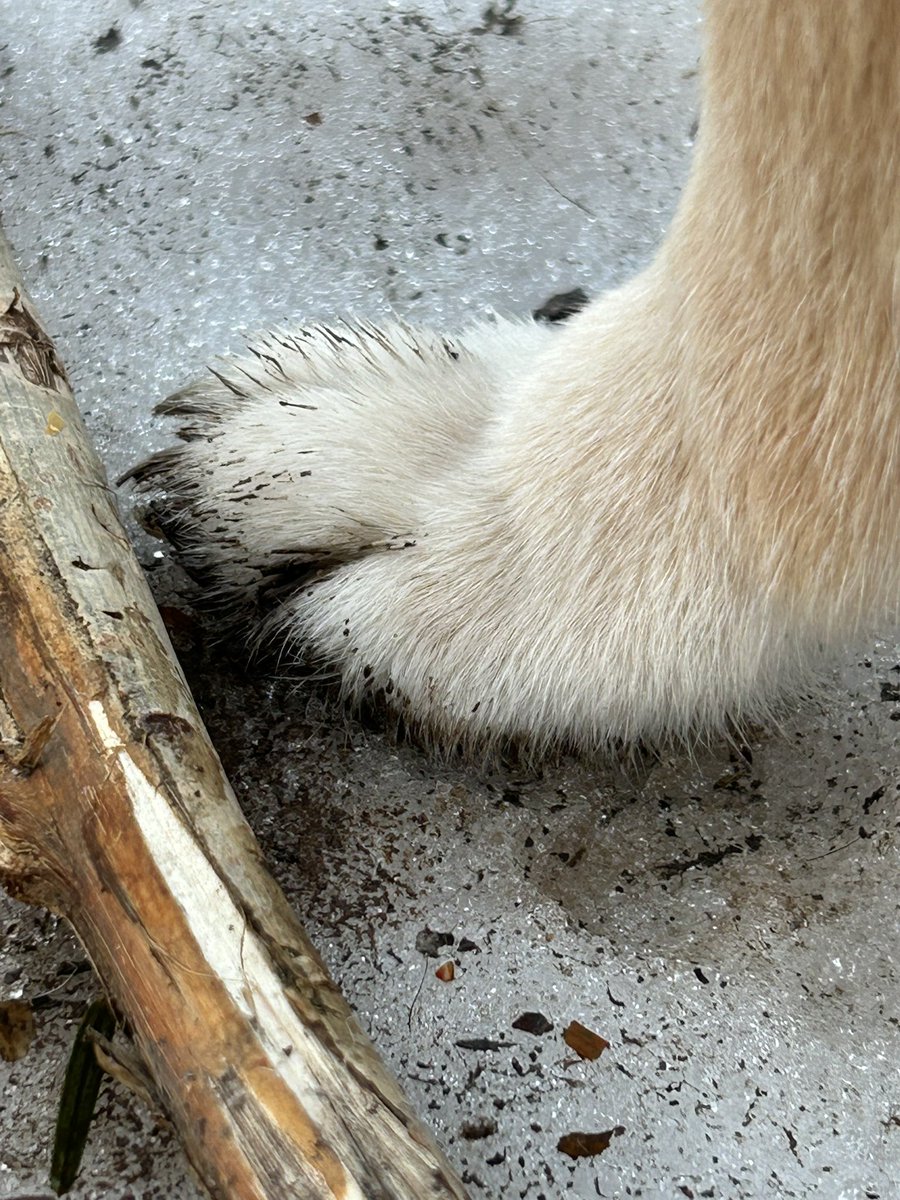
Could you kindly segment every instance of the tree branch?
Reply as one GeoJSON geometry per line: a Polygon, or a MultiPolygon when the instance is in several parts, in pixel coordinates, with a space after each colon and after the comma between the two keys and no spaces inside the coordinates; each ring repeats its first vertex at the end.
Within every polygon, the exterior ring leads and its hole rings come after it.
{"type": "Polygon", "coordinates": [[[210,1194],[230,1200],[353,1197],[422,1200],[463,1196],[462,1187],[379,1060],[264,865],[200,719],[72,398],[65,371],[30,302],[0,234],[0,877],[15,896],[52,908],[69,919],[134,1038],[160,1100],[210,1194]]]}

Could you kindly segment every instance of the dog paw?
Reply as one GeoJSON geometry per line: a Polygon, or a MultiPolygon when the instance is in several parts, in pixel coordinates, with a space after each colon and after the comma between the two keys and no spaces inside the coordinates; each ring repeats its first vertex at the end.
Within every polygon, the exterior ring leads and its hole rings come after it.
{"type": "Polygon", "coordinates": [[[486,437],[500,392],[527,367],[548,335],[530,322],[486,324],[454,339],[397,324],[383,328],[361,323],[271,332],[249,342],[246,355],[221,361],[203,378],[162,402],[156,412],[177,419],[180,444],[153,456],[127,473],[142,499],[144,524],[175,546],[182,563],[221,614],[252,618],[278,607],[302,583],[363,559],[409,547],[428,534],[432,519],[486,437]]]}

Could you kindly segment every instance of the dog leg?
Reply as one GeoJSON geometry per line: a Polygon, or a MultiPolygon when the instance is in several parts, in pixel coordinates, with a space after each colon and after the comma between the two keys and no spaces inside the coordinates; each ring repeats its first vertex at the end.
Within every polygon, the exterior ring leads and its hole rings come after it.
{"type": "Polygon", "coordinates": [[[779,696],[802,685],[818,653],[895,610],[899,586],[900,450],[898,297],[900,293],[900,25],[892,0],[709,0],[704,107],[694,168],[671,232],[649,270],[590,306],[555,335],[528,324],[485,327],[453,343],[403,329],[311,332],[265,337],[216,381],[190,389],[168,409],[188,418],[185,447],[137,470],[171,534],[224,595],[246,603],[290,570],[314,571],[280,599],[273,623],[298,653],[336,666],[351,698],[381,690],[412,720],[442,741],[522,737],[538,750],[562,743],[593,751],[613,740],[686,736],[719,728],[726,719],[765,719],[779,696]]]}

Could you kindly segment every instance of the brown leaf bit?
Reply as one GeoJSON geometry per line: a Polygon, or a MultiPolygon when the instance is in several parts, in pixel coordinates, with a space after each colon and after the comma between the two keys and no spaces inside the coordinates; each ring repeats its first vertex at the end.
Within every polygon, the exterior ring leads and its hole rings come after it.
{"type": "Polygon", "coordinates": [[[563,1036],[565,1043],[582,1058],[594,1062],[611,1044],[605,1039],[576,1021],[572,1021],[564,1031],[563,1036]]]}
{"type": "Polygon", "coordinates": [[[435,974],[438,979],[444,982],[450,982],[454,980],[455,974],[454,962],[449,960],[436,969],[435,974]]]}
{"type": "Polygon", "coordinates": [[[9,1062],[17,1061],[25,1056],[34,1037],[35,1027],[33,1014],[30,1004],[20,1001],[13,1000],[0,1003],[0,1058],[9,1062]]]}
{"type": "Polygon", "coordinates": [[[609,1130],[597,1133],[575,1132],[565,1135],[558,1140],[557,1149],[573,1159],[598,1155],[608,1148],[613,1137],[621,1136],[625,1132],[625,1128],[619,1125],[609,1130]]]}

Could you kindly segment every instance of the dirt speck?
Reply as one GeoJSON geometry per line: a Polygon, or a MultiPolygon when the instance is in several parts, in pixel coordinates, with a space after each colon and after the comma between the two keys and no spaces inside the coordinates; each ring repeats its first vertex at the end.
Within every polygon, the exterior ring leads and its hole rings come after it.
{"type": "Polygon", "coordinates": [[[454,939],[452,933],[435,931],[426,926],[416,935],[415,944],[416,950],[427,957],[437,958],[441,956],[442,947],[453,944],[454,939]]]}
{"type": "Polygon", "coordinates": [[[111,26],[105,33],[99,36],[94,40],[93,45],[95,53],[100,54],[108,53],[116,50],[122,44],[122,34],[116,26],[111,26]]]}
{"type": "Polygon", "coordinates": [[[608,1148],[613,1138],[620,1136],[625,1132],[624,1126],[617,1126],[609,1130],[596,1133],[575,1132],[562,1136],[557,1143],[557,1149],[573,1159],[598,1155],[608,1148]]]}
{"type": "Polygon", "coordinates": [[[498,1126],[494,1119],[481,1117],[464,1123],[460,1130],[460,1134],[463,1139],[471,1141],[480,1140],[491,1136],[497,1132],[498,1126]]]}
{"type": "Polygon", "coordinates": [[[475,34],[493,33],[502,36],[520,36],[524,26],[524,17],[514,11],[519,0],[497,0],[486,6],[482,13],[482,24],[472,29],[475,34]]]}
{"type": "Polygon", "coordinates": [[[544,1014],[537,1012],[524,1012],[512,1022],[512,1028],[529,1033],[535,1036],[540,1036],[553,1030],[554,1025],[544,1014]]]}
{"type": "Polygon", "coordinates": [[[532,315],[535,320],[550,323],[556,323],[565,320],[586,307],[590,300],[584,289],[577,287],[566,292],[558,293],[550,297],[544,304],[534,311],[532,315]]]}

